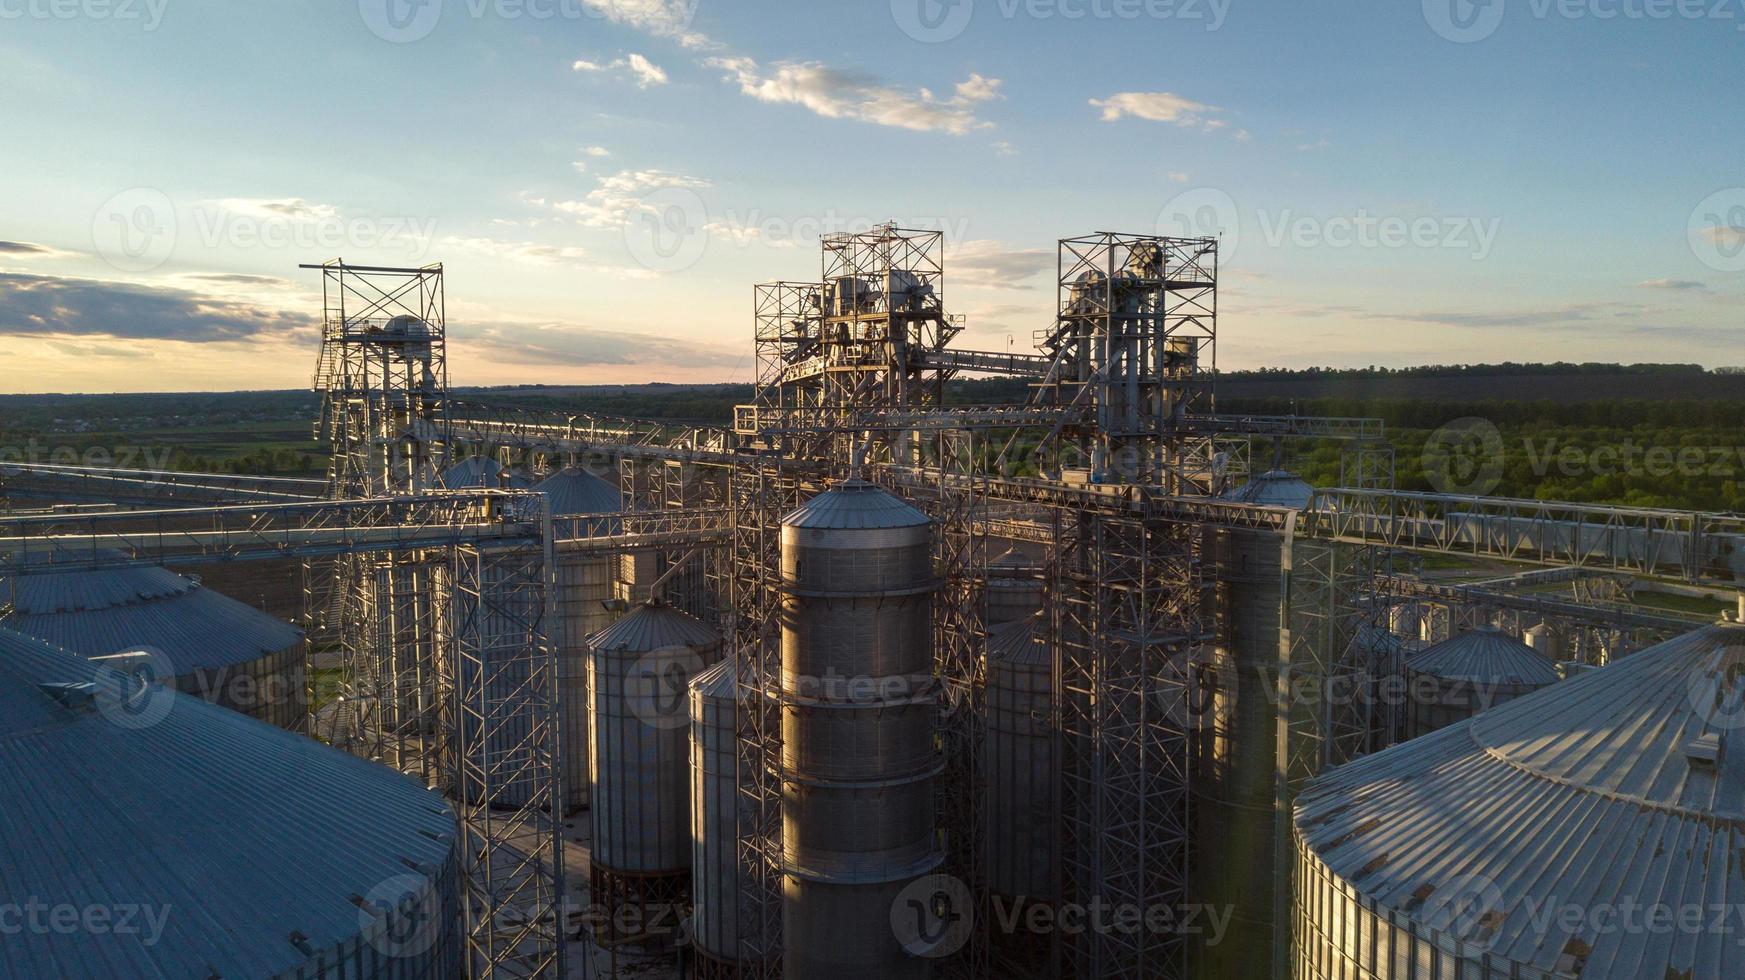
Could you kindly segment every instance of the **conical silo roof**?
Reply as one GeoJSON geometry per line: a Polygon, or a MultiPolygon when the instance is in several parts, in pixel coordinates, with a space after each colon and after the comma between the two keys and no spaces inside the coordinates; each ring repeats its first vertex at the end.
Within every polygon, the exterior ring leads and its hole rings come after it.
{"type": "Polygon", "coordinates": [[[1248,482],[1225,493],[1225,498],[1233,501],[1268,506],[1284,507],[1299,510],[1307,509],[1313,497],[1314,488],[1295,474],[1284,470],[1274,470],[1252,476],[1248,482]]]}
{"type": "Polygon", "coordinates": [[[298,645],[304,637],[299,629],[262,611],[214,591],[189,578],[160,567],[122,564],[96,568],[71,566],[58,570],[51,561],[10,577],[0,577],[0,587],[14,587],[14,611],[5,626],[84,656],[100,656],[143,647],[161,652],[176,675],[245,664],[298,645]]]}
{"type": "Polygon", "coordinates": [[[589,639],[589,645],[597,650],[633,652],[650,652],[682,646],[697,650],[711,649],[723,643],[720,633],[693,617],[658,600],[642,604],[589,639]]]}
{"type": "Polygon", "coordinates": [[[796,528],[814,529],[869,530],[923,526],[930,523],[930,519],[918,509],[871,483],[856,478],[840,482],[814,497],[783,518],[783,525],[796,528]]]}
{"type": "Polygon", "coordinates": [[[558,471],[535,485],[532,489],[547,494],[551,515],[564,516],[619,512],[623,510],[623,500],[620,491],[613,483],[580,469],[571,468],[558,471]]]}
{"type": "Polygon", "coordinates": [[[1051,666],[1051,658],[1042,634],[1043,618],[1040,613],[1027,619],[998,625],[989,631],[988,656],[991,661],[1022,667],[1036,667],[1051,666]]]}
{"type": "MultiPolygon", "coordinates": [[[[1735,906],[1745,887],[1745,724],[1745,694],[1735,677],[1745,666],[1745,628],[1728,623],[1699,630],[1430,734],[1331,770],[1311,783],[1299,799],[1295,815],[1301,865],[1315,878],[1326,872],[1358,907],[1476,965],[1448,968],[1563,977],[1717,977],[1731,975],[1738,958],[1737,935],[1705,928],[1694,932],[1611,928],[1588,914],[1626,900],[1641,908],[1664,905],[1677,912],[1735,906]],[[1557,915],[1582,910],[1571,927],[1557,915]]],[[[1357,912],[1342,905],[1329,914],[1350,926],[1357,912]]]]}
{"type": "MultiPolygon", "coordinates": [[[[245,977],[324,976],[322,964],[351,963],[360,968],[372,957],[369,917],[354,900],[379,901],[399,894],[408,877],[440,892],[456,887],[456,823],[441,797],[396,772],[192,697],[155,689],[131,697],[115,672],[15,632],[0,628],[0,842],[0,895],[86,910],[163,910],[159,924],[132,914],[135,931],[23,930],[4,938],[4,975],[21,980],[108,980],[119,977],[245,977]]],[[[404,969],[440,976],[458,966],[453,953],[434,947],[404,961],[404,969]]],[[[439,922],[439,938],[455,942],[448,925],[439,922]]]]}
{"type": "Polygon", "coordinates": [[[1491,626],[1465,632],[1408,656],[1406,667],[1411,671],[1448,680],[1511,685],[1550,685],[1559,680],[1555,665],[1544,656],[1506,632],[1491,626]]]}

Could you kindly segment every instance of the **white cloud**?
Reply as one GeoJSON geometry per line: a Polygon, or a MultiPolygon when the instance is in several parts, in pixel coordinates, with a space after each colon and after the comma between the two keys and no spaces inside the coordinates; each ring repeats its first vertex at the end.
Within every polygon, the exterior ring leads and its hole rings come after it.
{"type": "Polygon", "coordinates": [[[997,154],[1003,156],[1014,156],[1019,155],[1019,151],[1008,141],[1000,140],[990,144],[997,154]]]}
{"type": "Polygon", "coordinates": [[[611,156],[611,151],[601,146],[588,146],[582,150],[585,155],[592,158],[603,158],[611,156]]]}
{"type": "Polygon", "coordinates": [[[648,192],[672,188],[698,190],[711,186],[707,180],[660,170],[626,171],[599,177],[595,188],[582,199],[554,202],[551,207],[572,217],[582,225],[595,228],[623,228],[638,214],[653,211],[643,200],[648,192]]]}
{"type": "Polygon", "coordinates": [[[315,222],[336,220],[339,216],[338,209],[332,206],[312,203],[300,198],[280,198],[274,199],[252,198],[228,198],[213,202],[218,208],[240,216],[250,217],[262,220],[278,220],[296,222],[315,222]]]}
{"type": "Polygon", "coordinates": [[[1167,176],[1173,183],[1184,184],[1189,183],[1191,179],[1191,175],[1184,172],[1170,172],[1167,176]]]}
{"type": "Polygon", "coordinates": [[[579,73],[605,73],[625,71],[633,77],[639,88],[645,89],[658,85],[665,85],[669,79],[665,70],[654,64],[643,55],[634,52],[609,62],[604,63],[583,59],[576,60],[572,65],[572,71],[579,73]]]}
{"type": "Polygon", "coordinates": [[[955,283],[976,287],[1010,289],[1033,289],[1030,281],[1056,264],[1056,252],[1051,249],[1015,249],[1001,242],[990,240],[967,240],[948,247],[947,268],[955,283]]]}
{"type": "Polygon", "coordinates": [[[1169,92],[1122,92],[1105,99],[1090,99],[1089,104],[1102,110],[1101,118],[1105,121],[1116,121],[1128,116],[1151,121],[1166,122],[1181,126],[1203,126],[1209,129],[1218,129],[1226,125],[1223,121],[1208,117],[1221,111],[1216,107],[1191,100],[1169,92]]]}
{"type": "Polygon", "coordinates": [[[696,10],[698,0],[581,0],[587,7],[599,13],[611,22],[627,26],[654,36],[675,41],[684,47],[695,50],[713,49],[719,46],[702,33],[692,30],[691,26],[696,10]]]}
{"type": "Polygon", "coordinates": [[[510,261],[546,265],[566,264],[586,259],[589,253],[579,246],[567,246],[528,242],[512,242],[489,238],[448,236],[439,240],[437,244],[445,249],[456,250],[491,256],[510,261]]]}
{"type": "Polygon", "coordinates": [[[1701,281],[1664,278],[1643,281],[1637,285],[1642,288],[1677,291],[1704,291],[1709,287],[1701,281]]]}
{"type": "Polygon", "coordinates": [[[854,120],[918,131],[937,131],[960,135],[993,125],[976,117],[974,106],[999,98],[1000,81],[974,74],[956,86],[952,98],[938,99],[926,87],[909,93],[871,75],[832,68],[819,62],[780,62],[765,69],[752,57],[709,58],[704,65],[721,70],[728,81],[738,84],[743,94],[765,103],[800,105],[825,118],[854,120]]]}

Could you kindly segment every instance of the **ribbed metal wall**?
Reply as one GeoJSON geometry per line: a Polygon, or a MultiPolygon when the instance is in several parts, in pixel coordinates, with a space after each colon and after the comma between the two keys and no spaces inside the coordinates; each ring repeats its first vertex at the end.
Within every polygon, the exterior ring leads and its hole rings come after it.
{"type": "Polygon", "coordinates": [[[1532,648],[1497,629],[1485,628],[1462,634],[1419,652],[1406,659],[1403,671],[1407,690],[1405,730],[1406,738],[1418,738],[1558,682],[1559,678],[1555,664],[1532,648]]]}
{"type": "Polygon", "coordinates": [[[749,825],[752,815],[740,792],[755,777],[738,746],[739,731],[753,705],[753,687],[737,679],[732,661],[722,661],[701,674],[691,689],[691,781],[693,942],[697,953],[721,964],[731,964],[740,959],[742,904],[757,880],[737,843],[742,819],[749,825]]]}
{"type": "Polygon", "coordinates": [[[932,567],[932,527],[925,515],[870,484],[851,479],[819,495],[782,521],[782,625],[784,893],[784,977],[788,980],[905,980],[932,976],[932,963],[903,949],[892,928],[892,907],[902,889],[943,861],[936,838],[933,787],[941,765],[934,737],[937,697],[933,677],[932,599],[937,586],[932,567]]]}
{"type": "Polygon", "coordinates": [[[1060,827],[1058,819],[1059,771],[1053,715],[1054,666],[1041,621],[1033,614],[1031,618],[999,627],[990,638],[986,695],[987,717],[984,755],[985,793],[982,806],[987,818],[986,871],[987,886],[995,895],[1051,904],[1059,900],[1058,872],[1060,827]]]}
{"type": "Polygon", "coordinates": [[[90,662],[9,630],[0,629],[0,843],[0,900],[103,913],[103,929],[12,928],[0,940],[0,974],[11,980],[111,980],[135,977],[268,977],[314,980],[459,980],[462,975],[459,835],[453,812],[438,794],[393,771],[194,698],[151,693],[90,662]]]}
{"type": "Polygon", "coordinates": [[[1294,820],[1296,846],[1295,975],[1303,980],[1416,980],[1622,978],[1718,978],[1739,976],[1739,933],[1715,912],[1736,909],[1745,888],[1745,772],[1738,742],[1745,699],[1737,678],[1745,666],[1745,628],[1721,623],[1664,643],[1413,740],[1329,770],[1311,782],[1298,799],[1294,820]]]}
{"type": "Polygon", "coordinates": [[[556,568],[559,588],[557,605],[560,646],[557,669],[562,745],[562,795],[566,813],[589,805],[591,797],[590,700],[587,693],[587,672],[590,655],[588,639],[611,624],[616,616],[604,603],[614,598],[612,562],[608,557],[569,558],[560,553],[556,568]]]}
{"type": "Polygon", "coordinates": [[[1282,541],[1277,535],[1260,531],[1222,529],[1209,532],[1218,582],[1215,597],[1216,641],[1209,670],[1211,702],[1199,720],[1207,729],[1200,740],[1206,751],[1197,780],[1199,856],[1195,863],[1197,901],[1233,910],[1229,935],[1222,943],[1202,945],[1195,973],[1206,978],[1271,976],[1275,908],[1274,889],[1276,719],[1274,706],[1280,639],[1282,541]]]}
{"type": "Polygon", "coordinates": [[[690,682],[719,657],[722,641],[719,634],[681,611],[653,602],[637,608],[593,638],[588,674],[589,699],[593,706],[593,865],[624,875],[688,875],[692,863],[689,694],[690,682]]]}

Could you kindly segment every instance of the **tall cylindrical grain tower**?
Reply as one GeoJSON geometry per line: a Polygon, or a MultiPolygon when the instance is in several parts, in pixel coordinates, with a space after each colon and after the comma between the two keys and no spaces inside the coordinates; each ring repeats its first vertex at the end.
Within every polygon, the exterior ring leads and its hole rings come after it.
{"type": "Polygon", "coordinates": [[[782,520],[782,763],[785,878],[783,887],[785,980],[901,980],[931,977],[931,962],[904,946],[893,927],[892,910],[905,888],[942,863],[933,804],[934,781],[942,766],[934,738],[937,693],[933,672],[932,603],[938,585],[932,569],[932,523],[923,513],[869,483],[850,479],[817,496],[782,520]]]}

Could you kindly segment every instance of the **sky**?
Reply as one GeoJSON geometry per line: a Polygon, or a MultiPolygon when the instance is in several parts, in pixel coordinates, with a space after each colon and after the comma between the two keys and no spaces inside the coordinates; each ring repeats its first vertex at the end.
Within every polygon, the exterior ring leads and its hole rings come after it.
{"type": "Polygon", "coordinates": [[[967,325],[960,347],[1027,350],[1053,315],[1057,240],[1099,231],[1220,236],[1218,365],[1221,369],[1572,360],[1745,364],[1745,130],[1737,125],[1745,0],[370,0],[0,0],[0,392],[230,390],[305,387],[316,364],[320,277],[299,263],[444,264],[452,384],[751,381],[752,284],[820,278],[819,236],[891,221],[947,235],[945,305],[967,325]]]}

